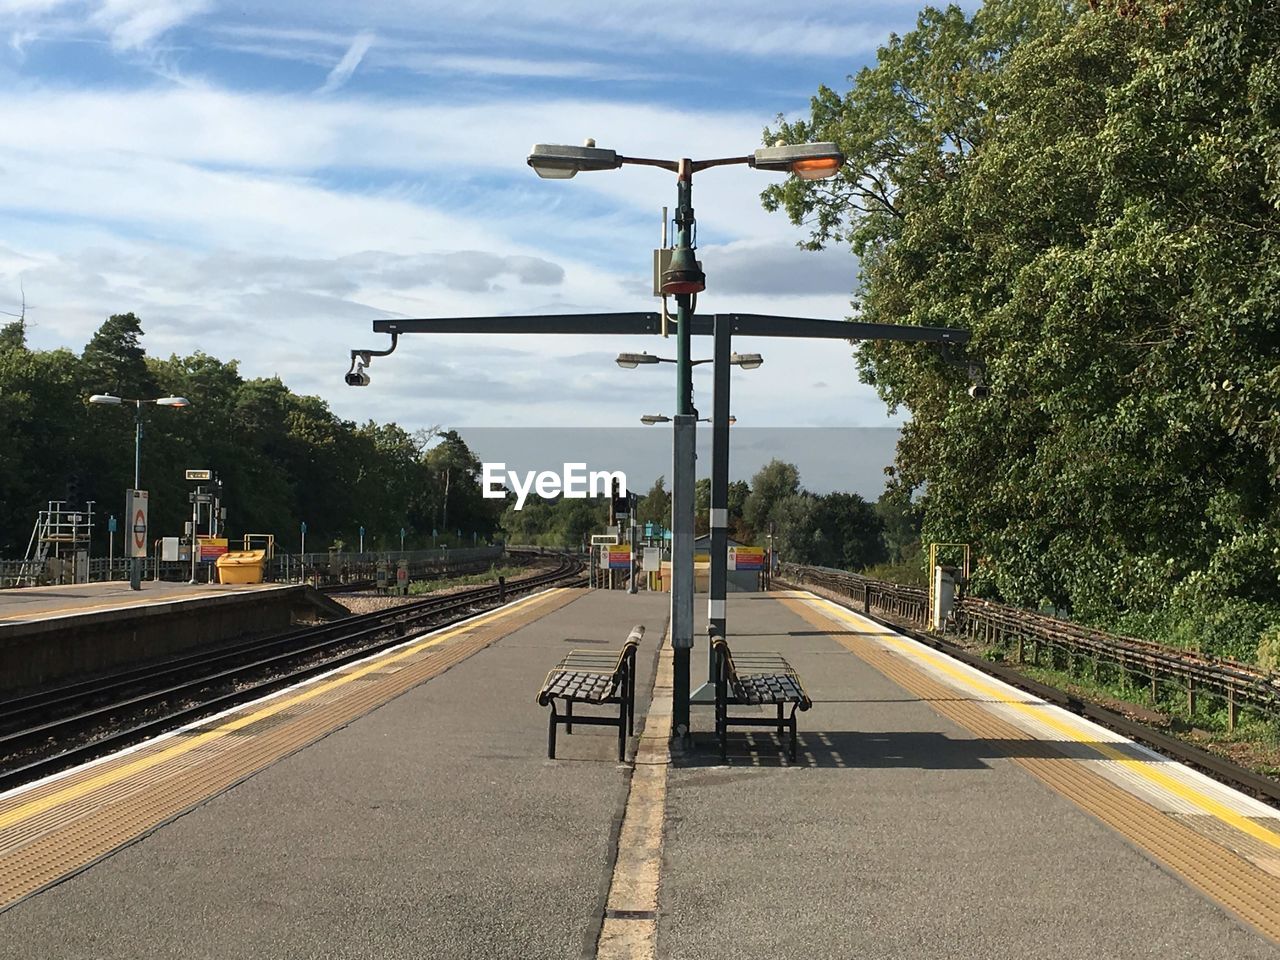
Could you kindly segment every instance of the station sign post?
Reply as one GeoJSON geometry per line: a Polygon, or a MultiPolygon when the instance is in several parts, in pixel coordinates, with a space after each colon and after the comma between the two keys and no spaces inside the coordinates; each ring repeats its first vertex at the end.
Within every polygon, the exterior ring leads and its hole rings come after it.
{"type": "Polygon", "coordinates": [[[147,490],[126,490],[126,503],[127,531],[126,540],[127,554],[130,558],[130,584],[132,589],[140,591],[142,562],[147,555],[149,499],[147,490]]]}

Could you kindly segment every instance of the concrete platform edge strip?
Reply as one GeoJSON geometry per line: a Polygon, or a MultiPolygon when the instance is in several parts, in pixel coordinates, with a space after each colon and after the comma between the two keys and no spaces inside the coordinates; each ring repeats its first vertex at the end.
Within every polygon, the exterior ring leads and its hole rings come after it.
{"type": "Polygon", "coordinates": [[[649,960],[656,955],[657,911],[662,858],[668,770],[670,762],[669,740],[672,714],[673,659],[668,628],[664,635],[648,711],[635,754],[633,773],[618,841],[618,849],[595,957],[600,960],[649,960]]]}
{"type": "MultiPolygon", "coordinates": [[[[1010,759],[1054,790],[1120,834],[1134,848],[1273,941],[1280,942],[1280,879],[1218,842],[1194,830],[1055,749],[1055,757],[1025,757],[1009,753],[1010,759]]],[[[832,638],[899,686],[927,701],[931,708],[978,736],[994,743],[1038,740],[1036,735],[995,714],[989,703],[955,700],[954,693],[975,691],[930,674],[911,657],[901,655],[910,641],[825,599],[814,596],[801,599],[786,598],[782,601],[818,628],[858,626],[865,636],[851,637],[833,633],[832,638]]],[[[943,655],[920,648],[932,658],[943,655]]],[[[1012,691],[1018,698],[1027,696],[1020,691],[1012,691]]]]}
{"type": "MultiPolygon", "coordinates": [[[[346,726],[509,634],[575,599],[579,591],[553,588],[412,640],[335,671],[260,700],[225,712],[221,726],[176,741],[179,731],[0,796],[0,912],[79,873],[270,766],[346,726]],[[227,736],[249,724],[306,701],[313,701],[311,710],[251,737],[227,736]],[[349,683],[394,661],[404,666],[373,684],[349,683]],[[321,696],[342,687],[338,697],[325,701],[321,696]],[[461,641],[439,649],[440,643],[461,636],[461,641]]],[[[206,728],[211,718],[204,718],[195,724],[206,728]]]]}

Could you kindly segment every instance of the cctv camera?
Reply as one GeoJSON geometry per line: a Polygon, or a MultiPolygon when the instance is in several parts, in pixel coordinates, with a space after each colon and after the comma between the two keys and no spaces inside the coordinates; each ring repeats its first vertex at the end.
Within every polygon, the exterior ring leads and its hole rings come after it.
{"type": "Polygon", "coordinates": [[[345,381],[348,386],[368,386],[370,382],[370,378],[363,366],[358,366],[352,371],[348,372],[345,376],[345,381]]]}
{"type": "Polygon", "coordinates": [[[971,398],[978,399],[984,399],[989,397],[991,393],[991,389],[989,385],[983,384],[974,384],[969,387],[967,392],[971,398]]]}

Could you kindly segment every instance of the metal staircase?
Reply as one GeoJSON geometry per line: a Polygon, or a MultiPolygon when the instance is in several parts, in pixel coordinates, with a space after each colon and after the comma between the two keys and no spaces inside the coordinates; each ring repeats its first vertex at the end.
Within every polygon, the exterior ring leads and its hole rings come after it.
{"type": "Polygon", "coordinates": [[[92,531],[94,502],[90,501],[85,509],[70,509],[65,501],[49,501],[47,509],[40,511],[32,532],[22,570],[18,580],[19,584],[35,585],[44,579],[51,559],[59,561],[53,578],[58,582],[78,582],[81,578],[75,568],[78,555],[83,551],[87,557],[92,531]],[[66,564],[71,563],[70,577],[66,576],[66,564]]]}

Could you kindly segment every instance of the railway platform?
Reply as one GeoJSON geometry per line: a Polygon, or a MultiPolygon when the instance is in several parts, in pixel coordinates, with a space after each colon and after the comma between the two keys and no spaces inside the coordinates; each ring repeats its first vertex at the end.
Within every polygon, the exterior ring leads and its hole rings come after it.
{"type": "Polygon", "coordinates": [[[0,590],[0,694],[64,681],[86,673],[107,672],[188,649],[215,646],[231,639],[283,630],[300,619],[328,619],[348,614],[345,608],[309,586],[294,584],[225,585],[179,583],[143,580],[139,592],[120,581],[0,590]]]}
{"type": "Polygon", "coordinates": [[[458,957],[883,958],[1280,957],[1280,820],[1274,810],[803,591],[730,596],[728,636],[736,651],[782,651],[803,679],[815,707],[800,716],[800,750],[794,764],[773,732],[731,733],[728,763],[720,762],[709,707],[695,707],[693,748],[669,747],[670,646],[659,647],[666,620],[666,596],[554,588],[435,632],[266,699],[0,798],[0,954],[6,957],[458,957]],[[635,622],[648,627],[638,658],[636,736],[620,765],[613,730],[587,727],[560,736],[557,761],[546,759],[546,709],[533,701],[545,673],[568,649],[617,649],[635,622]]]}

